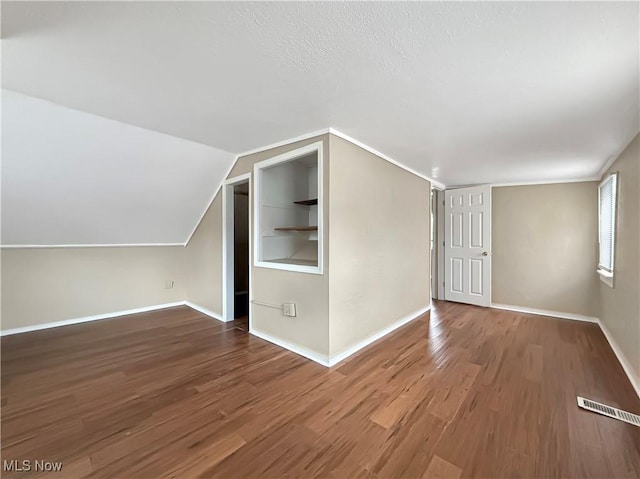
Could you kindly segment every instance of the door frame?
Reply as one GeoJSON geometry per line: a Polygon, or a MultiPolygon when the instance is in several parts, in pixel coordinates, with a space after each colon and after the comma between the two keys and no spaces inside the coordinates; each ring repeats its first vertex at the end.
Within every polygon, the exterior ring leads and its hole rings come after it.
{"type": "Polygon", "coordinates": [[[445,276],[446,272],[445,263],[445,208],[444,189],[435,188],[437,194],[435,199],[436,201],[436,217],[437,223],[436,230],[437,252],[438,271],[437,284],[437,300],[445,300],[445,276]]]}
{"type": "Polygon", "coordinates": [[[433,226],[435,234],[433,239],[434,241],[434,253],[431,258],[432,262],[436,264],[437,268],[437,274],[433,276],[433,264],[431,264],[431,293],[432,299],[443,300],[444,298],[444,213],[443,203],[444,199],[444,190],[432,185],[431,190],[432,194],[431,199],[431,210],[435,221],[433,226]]]}
{"type": "Polygon", "coordinates": [[[248,312],[250,325],[251,323],[252,278],[251,263],[252,241],[252,216],[251,212],[252,198],[252,190],[251,173],[248,173],[227,179],[223,182],[222,191],[222,297],[223,321],[228,322],[234,320],[235,297],[234,292],[235,288],[234,283],[235,276],[234,271],[235,251],[234,238],[234,229],[235,223],[233,193],[234,186],[244,183],[248,183],[249,196],[248,200],[249,236],[249,294],[248,292],[249,304],[248,312]]]}

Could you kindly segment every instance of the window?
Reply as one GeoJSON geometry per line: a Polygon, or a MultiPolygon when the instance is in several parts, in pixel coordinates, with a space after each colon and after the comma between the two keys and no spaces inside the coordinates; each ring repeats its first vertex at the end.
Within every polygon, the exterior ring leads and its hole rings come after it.
{"type": "Polygon", "coordinates": [[[616,211],[617,193],[617,173],[613,173],[605,178],[599,185],[599,251],[598,272],[602,281],[613,288],[615,241],[616,211]]]}

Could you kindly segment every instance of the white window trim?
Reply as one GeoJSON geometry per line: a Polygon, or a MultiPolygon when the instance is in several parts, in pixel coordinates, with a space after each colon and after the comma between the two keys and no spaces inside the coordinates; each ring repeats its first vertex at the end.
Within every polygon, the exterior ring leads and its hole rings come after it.
{"type": "Polygon", "coordinates": [[[602,269],[598,269],[597,271],[599,275],[601,281],[606,284],[613,289],[614,285],[614,277],[613,273],[611,273],[602,269]]]}
{"type": "Polygon", "coordinates": [[[324,245],[323,230],[324,221],[323,210],[323,141],[318,141],[300,148],[281,154],[277,156],[254,164],[254,224],[253,233],[254,237],[253,246],[254,266],[257,267],[323,275],[323,249],[324,245]],[[261,225],[260,190],[262,169],[295,160],[313,152],[317,152],[318,161],[317,186],[318,196],[317,213],[318,231],[318,266],[308,266],[283,263],[276,263],[260,260],[262,243],[260,236],[261,225]]]}
{"type": "Polygon", "coordinates": [[[617,172],[609,174],[602,180],[598,186],[598,246],[600,243],[600,219],[601,213],[600,209],[601,205],[600,198],[600,193],[602,185],[609,181],[613,181],[613,227],[611,239],[612,243],[611,260],[612,267],[610,271],[607,269],[600,266],[600,255],[598,247],[598,263],[597,272],[601,281],[613,289],[614,285],[615,259],[616,240],[617,220],[618,187],[617,172]]]}

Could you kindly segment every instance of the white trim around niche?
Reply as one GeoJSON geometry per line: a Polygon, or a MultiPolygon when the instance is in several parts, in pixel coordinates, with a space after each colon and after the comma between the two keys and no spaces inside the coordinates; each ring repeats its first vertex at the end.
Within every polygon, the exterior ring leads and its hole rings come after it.
{"type": "Polygon", "coordinates": [[[324,164],[323,141],[318,141],[256,163],[253,166],[254,179],[253,184],[253,219],[252,223],[253,233],[253,266],[257,267],[323,275],[324,221],[323,200],[324,196],[323,175],[324,164]],[[318,266],[309,266],[280,263],[259,260],[261,243],[259,236],[261,228],[261,210],[260,206],[261,190],[261,170],[282,163],[288,162],[317,151],[317,206],[318,266]]]}
{"type": "Polygon", "coordinates": [[[330,133],[330,128],[325,128],[323,129],[303,134],[296,137],[291,138],[277,142],[264,146],[240,153],[239,152],[238,157],[242,157],[266,151],[280,147],[285,146],[312,138],[330,133]]]}

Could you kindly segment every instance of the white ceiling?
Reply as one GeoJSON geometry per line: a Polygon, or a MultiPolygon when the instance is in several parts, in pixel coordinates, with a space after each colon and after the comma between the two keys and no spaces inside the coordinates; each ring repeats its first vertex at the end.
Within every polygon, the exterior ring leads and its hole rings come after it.
{"type": "MultiPolygon", "coordinates": [[[[639,3],[582,2],[566,3],[483,2],[376,3],[60,2],[2,2],[2,86],[65,106],[237,153],[330,126],[422,173],[448,185],[562,180],[595,177],[607,159],[618,154],[639,130],[639,3]]],[[[148,230],[143,241],[185,241],[186,216],[178,229],[148,230]]],[[[100,169],[113,170],[111,191],[121,193],[128,168],[106,157],[100,169]]],[[[195,206],[180,204],[190,222],[207,204],[195,206]]],[[[158,189],[150,188],[146,203],[156,205],[158,189]]],[[[189,176],[174,164],[168,171],[189,176]]],[[[208,195],[218,186],[210,181],[208,195]]],[[[80,242],[80,229],[72,242],[80,242]]],[[[156,159],[149,170],[159,167],[156,159]]]]}
{"type": "Polygon", "coordinates": [[[233,159],[233,155],[211,147],[59,106],[52,103],[9,91],[2,90],[2,245],[134,244],[184,243],[194,228],[233,159]]]}

